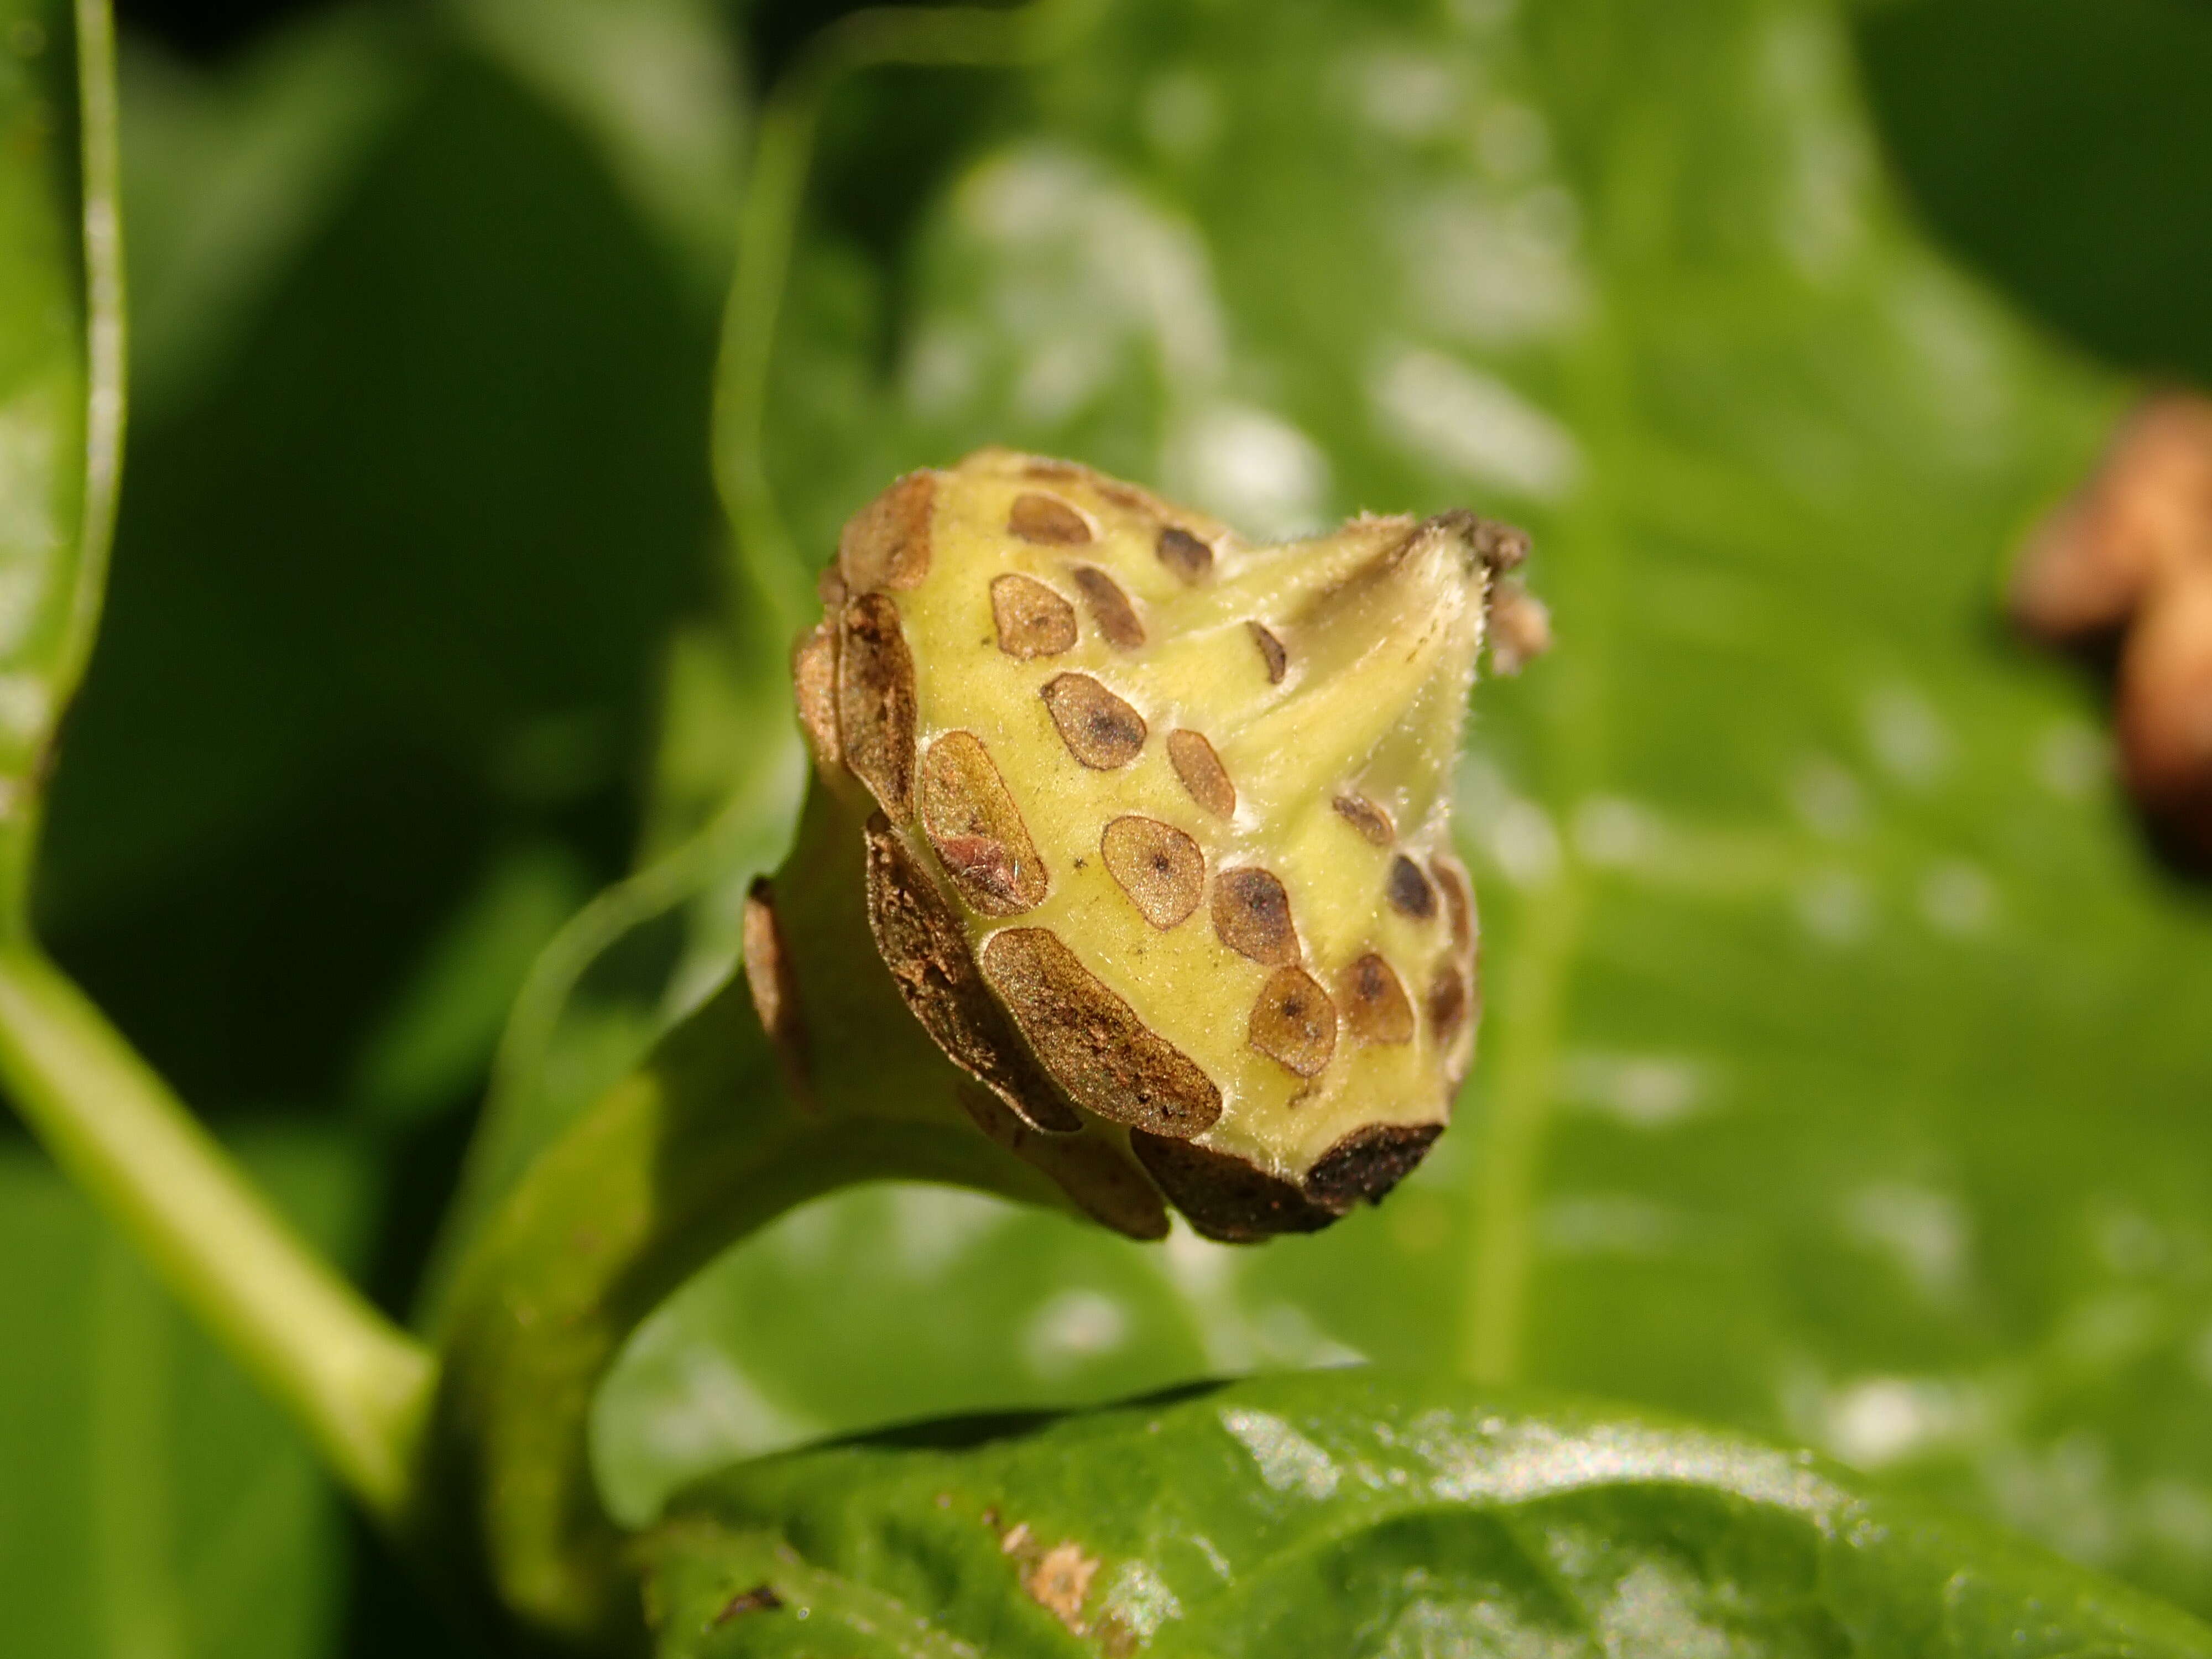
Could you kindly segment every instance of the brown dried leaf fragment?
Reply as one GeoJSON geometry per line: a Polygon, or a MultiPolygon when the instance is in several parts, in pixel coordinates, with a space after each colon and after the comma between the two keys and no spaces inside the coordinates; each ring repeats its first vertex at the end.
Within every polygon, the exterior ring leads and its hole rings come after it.
{"type": "Polygon", "coordinates": [[[816,766],[825,770],[836,767],[842,758],[836,714],[837,633],[826,621],[801,635],[793,651],[792,670],[797,711],[816,766]]]}
{"type": "Polygon", "coordinates": [[[2015,573],[2010,598],[2014,617],[2026,632],[2059,645],[2089,641],[2121,629],[2168,576],[2187,566],[2212,566],[2212,398],[2171,391],[2145,400],[2118,428],[2095,476],[2073,499],[2056,510],[2033,532],[2015,573]]]}
{"type": "Polygon", "coordinates": [[[1247,1029],[1249,1045],[1302,1078],[1313,1078],[1327,1067],[1336,1046],[1338,1019],[1334,1006],[1322,987],[1300,968],[1287,965],[1269,976],[1255,1001],[1247,1029]]]}
{"type": "Polygon", "coordinates": [[[848,590],[860,594],[879,589],[911,590],[927,577],[932,561],[931,520],[938,475],[919,471],[900,478],[848,521],[840,538],[836,565],[848,590]]]}
{"type": "Polygon", "coordinates": [[[1075,1134],[1039,1134],[1010,1109],[988,1088],[964,1079],[954,1091],[962,1106],[988,1139],[1030,1163],[1057,1184],[1076,1206],[1096,1221],[1127,1237],[1146,1242],[1163,1238],[1170,1228],[1159,1191],[1109,1134],[1091,1126],[1075,1134]]]}
{"type": "Polygon", "coordinates": [[[880,593],[867,593],[851,600],[845,608],[838,660],[838,724],[846,767],[868,786],[884,808],[903,818],[911,817],[917,718],[915,670],[894,602],[880,593]]]}
{"type": "Polygon", "coordinates": [[[989,1086],[1033,1128],[1048,1133],[1069,1133],[1081,1127],[1081,1121],[1018,1036],[978,971],[959,915],[939,892],[882,813],[875,813],[866,826],[868,916],[877,947],[903,1000],[948,1057],[989,1086]]]}
{"type": "Polygon", "coordinates": [[[1395,837],[1395,825],[1389,813],[1377,804],[1363,796],[1347,793],[1335,797],[1333,803],[1334,811],[1372,844],[1378,847],[1389,847],[1395,837]]]}
{"type": "Polygon", "coordinates": [[[1089,972],[1059,937],[1043,928],[1009,928],[994,934],[984,945],[981,970],[1039,1060],[1075,1103],[1103,1118],[1183,1138],[1203,1132],[1218,1118],[1223,1106],[1219,1090],[1194,1062],[1148,1027],[1128,1005],[1089,972]]]}
{"type": "Polygon", "coordinates": [[[1271,872],[1255,866],[1224,871],[1214,882],[1211,914],[1216,934],[1224,945],[1248,958],[1269,965],[1293,964],[1299,957],[1299,946],[1287,894],[1281,882],[1271,872]]]}
{"type": "Polygon", "coordinates": [[[744,903],[741,934],[743,962],[750,995],[757,1018],[769,1039],[787,1085],[803,1103],[807,1097],[808,1062],[806,1036],[799,1006],[796,979],[775,905],[771,882],[765,875],[753,880],[744,903]]]}
{"type": "Polygon", "coordinates": [[[1118,585],[1103,571],[1090,566],[1078,565],[1072,568],[1071,575],[1084,597],[1097,629],[1115,648],[1125,651],[1139,649],[1146,643],[1146,629],[1128,597],[1118,585]]]}
{"type": "Polygon", "coordinates": [[[1279,1234],[1319,1231],[1337,1219],[1337,1211],[1313,1202],[1299,1187],[1233,1155],[1135,1130],[1130,1133],[1131,1149],[1168,1197],[1203,1237],[1222,1243],[1255,1243],[1279,1234]]]}
{"type": "Polygon", "coordinates": [[[1219,817],[1231,817],[1236,811],[1237,796],[1235,787],[1209,740],[1199,732],[1179,728],[1168,734],[1167,749],[1173,769],[1192,799],[1202,808],[1219,817]]]}
{"type": "Polygon", "coordinates": [[[1442,854],[1431,860],[1431,872],[1443,896],[1453,947],[1462,957],[1471,953],[1474,943],[1476,916],[1471,884],[1463,865],[1453,854],[1442,854]]]}
{"type": "Polygon", "coordinates": [[[2136,620],[2122,653],[2116,688],[2117,735],[2125,775],[2136,799],[2193,842],[2199,854],[2212,853],[2212,560],[2202,568],[2168,580],[2136,620]]]}
{"type": "Polygon", "coordinates": [[[989,589],[999,649],[1020,661],[1060,654],[1072,648],[1077,641],[1077,618],[1072,604],[1042,583],[1024,574],[1010,573],[994,578],[989,589]]]}
{"type": "Polygon", "coordinates": [[[1494,574],[1509,573],[1524,563],[1532,548],[1528,533],[1516,526],[1479,517],[1463,510],[1441,516],[1446,519],[1466,520],[1465,532],[1474,554],[1494,574]]]}
{"type": "Polygon", "coordinates": [[[1421,1162],[1443,1131],[1444,1124],[1372,1125],[1352,1132],[1322,1156],[1306,1178],[1305,1191],[1319,1202],[1341,1213],[1360,1200],[1376,1205],[1421,1162]]]}
{"type": "Polygon", "coordinates": [[[1108,870],[1146,920],[1162,931],[1177,926],[1195,910],[1204,893],[1205,860],[1199,845],[1191,836],[1165,823],[1133,813],[1110,821],[1101,836],[1101,854],[1108,870]]]}
{"type": "Polygon", "coordinates": [[[1270,684],[1280,684],[1285,676],[1287,665],[1287,653],[1282,642],[1273,632],[1255,620],[1246,624],[1262,658],[1270,684]]]}
{"type": "Polygon", "coordinates": [[[1080,763],[1094,770],[1112,770],[1130,763],[1141,752],[1147,733],[1147,725],[1135,709],[1090,676],[1070,672],[1059,675],[1044,685],[1041,694],[1068,750],[1080,763]]]}
{"type": "Polygon", "coordinates": [[[1356,1037],[1370,1042],[1401,1043],[1413,1040],[1416,1026],[1413,1007],[1397,974],[1381,955],[1370,951],[1349,964],[1339,980],[1339,993],[1344,1006],[1346,1022],[1356,1037]]]}
{"type": "Polygon", "coordinates": [[[1091,543],[1095,536],[1088,518],[1074,507],[1056,496],[1039,492],[1024,492],[1015,498],[1008,513],[1007,529],[1012,535],[1033,544],[1053,545],[1078,545],[1091,543]]]}
{"type": "Polygon", "coordinates": [[[1525,665],[1550,651],[1553,639],[1548,607],[1528,592],[1518,576],[1501,580],[1492,599],[1489,622],[1492,666],[1497,674],[1509,678],[1517,676],[1525,665]]]}
{"type": "Polygon", "coordinates": [[[1402,854],[1393,860],[1386,883],[1386,894],[1392,907],[1412,920],[1426,921],[1434,917],[1438,908],[1436,890],[1419,865],[1402,854]]]}
{"type": "Polygon", "coordinates": [[[1160,530],[1156,544],[1156,553],[1161,562],[1186,584],[1196,586],[1211,574],[1214,556],[1211,544],[1181,526],[1170,525],[1160,530]]]}

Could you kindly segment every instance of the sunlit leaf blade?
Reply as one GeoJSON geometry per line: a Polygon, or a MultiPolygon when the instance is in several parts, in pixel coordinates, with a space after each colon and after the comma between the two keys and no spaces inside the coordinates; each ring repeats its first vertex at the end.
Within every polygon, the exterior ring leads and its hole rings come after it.
{"type": "MultiPolygon", "coordinates": [[[[1632,1398],[1814,1444],[2204,1606],[2212,1602],[2212,1456],[2202,1334],[2212,1322],[2212,928],[2142,852],[2109,784],[2092,710],[2068,678],[2007,646],[1992,620],[1994,584],[2021,528],[2084,469],[2125,391],[2041,338],[1929,247],[1887,185],[1838,14],[1810,0],[1741,0],[1688,12],[1595,0],[1412,10],[1313,0],[1252,13],[1124,4],[1063,59],[1024,76],[875,79],[836,105],[779,352],[770,467],[801,545],[825,557],[840,521],[896,471],[995,441],[1075,455],[1190,495],[1263,533],[1352,511],[1473,505],[1527,522],[1561,646],[1520,681],[1480,689],[1462,822],[1485,905],[1490,1012],[1478,1074],[1435,1158],[1377,1213],[1240,1257],[1180,1241],[1106,1297],[1109,1348],[1173,1322],[1238,1330],[1243,1364],[1345,1353],[1632,1398]],[[894,151],[927,204],[911,218],[865,205],[894,151]]],[[[876,1246],[741,1255],[693,1291],[688,1352],[654,1331],[656,1376],[731,1375],[784,1415],[730,1408],[715,1431],[661,1443],[612,1425],[661,1393],[618,1374],[602,1416],[636,1493],[805,1420],[830,1431],[903,1414],[898,1375],[817,1388],[835,1345],[754,1346],[711,1298],[898,1304],[883,1340],[949,1325],[979,1334],[966,1384],[976,1402],[1048,1395],[993,1304],[1000,1252],[915,1253],[880,1206],[876,1246]]],[[[1188,1351],[1129,1346],[1160,1382],[1194,1370],[1188,1351]]]]}
{"type": "Polygon", "coordinates": [[[0,9],[0,898],[12,926],[20,922],[47,745],[89,651],[104,574],[120,460],[123,325],[112,35],[105,3],[9,0],[0,9]]]}
{"type": "Polygon", "coordinates": [[[1877,1496],[1808,1457],[1728,1436],[1370,1370],[1249,1382],[1083,1418],[927,1426],[743,1468],[687,1496],[648,1544],[663,1655],[1027,1655],[1541,1654],[1549,1656],[1837,1655],[2201,1654],[2212,1650],[2212,1631],[2148,1598],[1996,1534],[1877,1496]]]}

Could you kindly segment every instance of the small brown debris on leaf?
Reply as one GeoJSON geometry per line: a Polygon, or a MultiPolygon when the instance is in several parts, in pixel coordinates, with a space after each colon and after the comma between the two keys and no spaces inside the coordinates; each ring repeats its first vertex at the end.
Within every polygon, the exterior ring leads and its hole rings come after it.
{"type": "Polygon", "coordinates": [[[1338,1022],[1336,1010],[1323,988],[1300,968],[1287,965],[1268,977],[1255,1001],[1247,1026],[1249,1045],[1301,1077],[1314,1078],[1326,1068],[1335,1049],[1338,1022]]]}
{"type": "Polygon", "coordinates": [[[849,592],[861,593],[881,588],[904,591],[917,587],[927,576],[931,564],[931,518],[935,496],[936,474],[920,471],[900,478],[848,521],[840,538],[836,565],[849,592]]]}
{"type": "Polygon", "coordinates": [[[1215,816],[1225,818],[1234,816],[1237,799],[1235,787],[1209,740],[1198,732],[1179,728],[1168,735],[1167,747],[1172,768],[1194,801],[1215,816]]]}
{"type": "Polygon", "coordinates": [[[1008,917],[1034,907],[1046,897],[1048,878],[1019,812],[981,738],[965,730],[949,732],[932,744],[923,762],[919,794],[921,820],[932,845],[965,898],[985,915],[1008,917]]]}
{"type": "Polygon", "coordinates": [[[1117,649],[1127,651],[1139,649],[1146,643],[1146,629],[1127,595],[1107,574],[1092,566],[1079,565],[1073,568],[1070,575],[1083,595],[1099,632],[1117,649]]]}
{"type": "Polygon", "coordinates": [[[1204,894],[1205,860],[1200,847],[1191,836],[1167,823],[1139,815],[1127,813],[1109,822],[1101,837],[1101,854],[1109,872],[1150,924],[1163,931],[1177,926],[1195,910],[1204,894]]]}
{"type": "Polygon", "coordinates": [[[1083,765],[1094,770],[1112,770],[1128,764],[1141,752],[1147,733],[1147,725],[1135,709],[1090,676],[1072,672],[1058,675],[1042,687],[1042,695],[1054,723],[1071,754],[1083,765]]]}
{"type": "Polygon", "coordinates": [[[1057,936],[1046,929],[1017,927],[994,933],[982,949],[982,972],[1040,1061],[1075,1103],[1102,1117],[1176,1136],[1200,1133],[1218,1118],[1223,1106],[1219,1089],[1193,1060],[1149,1028],[1127,1003],[1095,977],[1057,936]]]}
{"type": "Polygon", "coordinates": [[[1081,512],[1059,497],[1039,492],[1024,492],[1013,500],[1006,526],[1011,534],[1032,544],[1052,545],[1080,545],[1095,539],[1090,521],[1081,512]]]}
{"type": "Polygon", "coordinates": [[[1285,965],[1298,960],[1299,946],[1287,894],[1281,881],[1271,872],[1259,867],[1243,867],[1223,872],[1215,880],[1211,915],[1217,937],[1230,948],[1249,959],[1268,965],[1285,965]]]}
{"type": "Polygon", "coordinates": [[[1077,618],[1072,604],[1044,584],[1023,574],[1007,573],[993,579],[989,590],[999,649],[1020,661],[1060,654],[1072,648],[1077,641],[1077,618]]]}
{"type": "Polygon", "coordinates": [[[1071,1540],[1057,1544],[1037,1559],[1023,1578],[1024,1588],[1034,1601],[1054,1615],[1068,1630],[1079,1636],[1089,1633],[1083,1614],[1083,1606],[1100,1564],[1098,1558],[1086,1554],[1079,1545],[1071,1540]]]}
{"type": "Polygon", "coordinates": [[[785,1604],[771,1585],[764,1583],[733,1595],[722,1606],[709,1622],[708,1629],[718,1629],[738,1617],[750,1613],[780,1610],[785,1604]]]}

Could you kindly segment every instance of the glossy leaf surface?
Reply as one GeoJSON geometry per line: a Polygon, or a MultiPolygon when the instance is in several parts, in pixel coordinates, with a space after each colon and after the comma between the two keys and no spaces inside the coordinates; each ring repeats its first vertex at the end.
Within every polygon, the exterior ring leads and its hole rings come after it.
{"type": "Polygon", "coordinates": [[[1834,1655],[2202,1654],[2212,1632],[2158,1603],[2002,1537],[1865,1492],[1810,1458],[1733,1437],[1375,1372],[1334,1372],[1198,1389],[1173,1401],[1042,1423],[963,1422],[812,1451],[738,1470],[689,1495],[649,1541],[664,1656],[701,1655],[1267,1655],[1270,1654],[1834,1655]]]}

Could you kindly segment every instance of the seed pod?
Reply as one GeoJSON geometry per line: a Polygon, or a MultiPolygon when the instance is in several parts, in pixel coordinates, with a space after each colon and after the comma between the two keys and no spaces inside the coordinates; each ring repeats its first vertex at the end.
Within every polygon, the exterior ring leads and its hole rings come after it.
{"type": "MultiPolygon", "coordinates": [[[[977,1079],[959,1097],[996,1141],[1058,1179],[1085,1211],[1133,1234],[1156,1234],[1160,1195],[1212,1237],[1242,1240],[1322,1226],[1402,1178],[1441,1132],[1469,1057],[1478,1004],[1473,896],[1449,842],[1449,786],[1468,696],[1500,575],[1526,556],[1526,538],[1471,514],[1361,518],[1314,540],[1255,547],[1209,519],[1072,464],[987,450],[946,471],[908,475],[854,519],[825,597],[829,617],[796,660],[822,778],[872,826],[870,916],[900,995],[952,1061],[977,1079]]],[[[1510,655],[1530,654],[1542,612],[1528,608],[1510,655]]]]}

